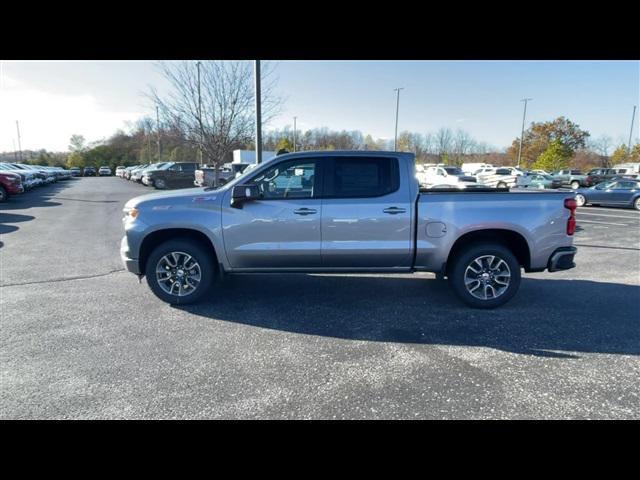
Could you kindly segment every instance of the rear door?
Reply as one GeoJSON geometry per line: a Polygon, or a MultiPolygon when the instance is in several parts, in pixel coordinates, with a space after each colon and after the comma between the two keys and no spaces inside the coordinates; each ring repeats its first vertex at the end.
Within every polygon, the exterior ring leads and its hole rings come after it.
{"type": "Polygon", "coordinates": [[[405,172],[400,170],[400,163],[396,157],[331,157],[326,159],[325,166],[322,212],[322,244],[321,255],[323,267],[348,268],[386,268],[411,266],[411,211],[413,204],[405,172]]]}

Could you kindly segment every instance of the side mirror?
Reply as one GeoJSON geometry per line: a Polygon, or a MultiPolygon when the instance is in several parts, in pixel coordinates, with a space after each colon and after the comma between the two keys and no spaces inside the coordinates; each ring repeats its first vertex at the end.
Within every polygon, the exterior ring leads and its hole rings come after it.
{"type": "Polygon", "coordinates": [[[242,208],[242,205],[246,202],[259,199],[261,197],[259,189],[257,185],[238,185],[233,187],[232,191],[231,206],[234,208],[242,208]]]}

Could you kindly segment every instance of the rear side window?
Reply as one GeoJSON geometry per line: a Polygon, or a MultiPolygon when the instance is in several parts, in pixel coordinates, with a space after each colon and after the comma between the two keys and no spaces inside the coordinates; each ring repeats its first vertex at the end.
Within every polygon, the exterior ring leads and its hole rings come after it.
{"type": "Polygon", "coordinates": [[[374,197],[386,195],[399,189],[399,169],[397,159],[381,157],[378,158],[335,158],[330,162],[326,177],[326,185],[325,196],[343,198],[366,197],[374,197]]]}

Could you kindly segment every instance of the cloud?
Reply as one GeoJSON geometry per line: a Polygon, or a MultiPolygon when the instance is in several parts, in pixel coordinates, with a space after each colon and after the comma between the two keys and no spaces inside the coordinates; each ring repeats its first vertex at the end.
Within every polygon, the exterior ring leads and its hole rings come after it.
{"type": "Polygon", "coordinates": [[[72,134],[82,134],[89,142],[110,136],[117,129],[123,127],[125,122],[135,120],[141,116],[141,112],[131,111],[111,111],[101,107],[99,101],[94,96],[86,94],[54,94],[34,88],[3,73],[0,79],[0,151],[13,150],[12,140],[17,142],[16,119],[20,122],[21,143],[23,149],[34,149],[45,148],[49,150],[62,151],[67,149],[69,139],[72,134]]]}

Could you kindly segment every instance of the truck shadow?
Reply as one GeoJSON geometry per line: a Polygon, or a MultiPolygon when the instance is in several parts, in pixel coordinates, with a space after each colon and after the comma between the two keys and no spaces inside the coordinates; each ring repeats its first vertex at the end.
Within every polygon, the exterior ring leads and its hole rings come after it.
{"type": "Polygon", "coordinates": [[[449,290],[447,283],[422,276],[395,277],[308,275],[248,275],[229,277],[215,288],[214,298],[201,304],[175,307],[203,317],[295,333],[355,340],[457,346],[489,347],[513,353],[560,358],[578,358],[577,352],[640,355],[640,286],[577,280],[523,279],[519,294],[506,305],[494,310],[477,310],[468,308],[459,302],[449,290]]]}

